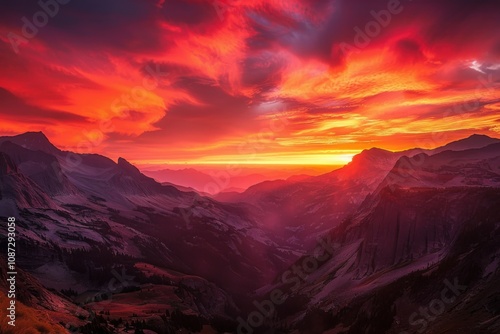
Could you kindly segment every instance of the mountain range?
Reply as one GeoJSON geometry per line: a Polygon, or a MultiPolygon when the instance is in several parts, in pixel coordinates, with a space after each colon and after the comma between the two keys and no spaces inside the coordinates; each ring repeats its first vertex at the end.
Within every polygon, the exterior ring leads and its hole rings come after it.
{"type": "MultiPolygon", "coordinates": [[[[445,332],[492,333],[500,331],[500,294],[498,290],[500,249],[500,140],[478,134],[431,150],[418,148],[397,152],[374,148],[362,151],[346,166],[318,176],[300,176],[258,183],[241,192],[220,193],[211,197],[173,182],[159,183],[122,158],[117,161],[95,154],[80,154],[57,149],[42,132],[32,133],[0,138],[0,215],[3,222],[12,215],[17,219],[18,247],[17,261],[24,277],[19,300],[26,313],[49,332],[120,333],[130,329],[151,333],[201,332],[206,333],[383,333],[445,332]],[[441,291],[451,285],[460,287],[452,303],[441,302],[441,291]],[[429,316],[420,315],[420,309],[433,303],[440,309],[429,316]],[[317,249],[326,239],[331,248],[321,257],[317,249]],[[279,302],[273,302],[278,290],[284,298],[279,302]]],[[[6,248],[5,239],[0,239],[2,249],[6,248]]]]}

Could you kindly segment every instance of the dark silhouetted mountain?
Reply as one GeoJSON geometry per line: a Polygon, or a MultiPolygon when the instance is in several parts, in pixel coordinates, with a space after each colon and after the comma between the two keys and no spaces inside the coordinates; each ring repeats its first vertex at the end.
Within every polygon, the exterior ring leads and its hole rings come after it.
{"type": "Polygon", "coordinates": [[[53,145],[43,133],[44,132],[29,132],[14,136],[6,136],[0,137],[0,144],[6,141],[9,141],[22,147],[34,151],[41,151],[50,154],[59,154],[62,152],[53,145]]]}
{"type": "Polygon", "coordinates": [[[458,151],[462,151],[470,149],[475,149],[484,147],[496,143],[500,143],[500,139],[494,138],[488,137],[490,136],[474,134],[467,138],[466,138],[452,142],[436,149],[432,150],[432,154],[440,153],[447,150],[458,151]]]}

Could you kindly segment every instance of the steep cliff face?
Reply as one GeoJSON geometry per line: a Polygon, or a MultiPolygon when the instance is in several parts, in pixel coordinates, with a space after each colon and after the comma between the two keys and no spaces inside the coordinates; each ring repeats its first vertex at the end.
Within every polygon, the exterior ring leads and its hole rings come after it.
{"type": "Polygon", "coordinates": [[[7,154],[0,152],[0,207],[4,207],[11,206],[19,208],[57,208],[56,204],[32,181],[26,177],[20,172],[18,167],[7,154]]]}
{"type": "Polygon", "coordinates": [[[278,246],[272,235],[268,235],[257,226],[255,219],[237,205],[220,203],[192,192],[183,192],[171,186],[164,186],[144,175],[134,166],[121,157],[116,163],[105,157],[97,155],[79,154],[51,149],[40,135],[27,134],[26,140],[21,136],[0,138],[0,215],[14,215],[19,218],[18,232],[20,241],[26,242],[23,253],[18,255],[20,263],[32,272],[47,286],[68,288],[66,283],[80,288],[91,287],[93,283],[80,278],[87,267],[94,271],[94,266],[109,265],[116,254],[123,255],[129,261],[147,258],[152,264],[206,278],[228,290],[239,291],[250,291],[266,281],[295,257],[293,249],[278,246]],[[73,271],[68,264],[78,268],[80,272],[73,271]]]}
{"type": "MultiPolygon", "coordinates": [[[[316,324],[323,330],[336,328],[347,333],[399,333],[410,328],[412,333],[422,328],[407,320],[411,315],[440,295],[445,279],[454,282],[455,278],[467,287],[467,293],[456,301],[457,309],[453,309],[438,321],[426,323],[427,328],[458,328],[457,322],[466,328],[499,328],[500,322],[496,316],[499,309],[495,299],[498,294],[494,281],[499,278],[500,245],[500,189],[488,187],[457,187],[445,189],[420,188],[391,190],[387,188],[366,201],[355,216],[329,233],[330,244],[334,246],[331,257],[306,275],[287,276],[287,280],[278,282],[265,292],[277,288],[285,292],[288,297],[284,305],[280,306],[278,318],[288,320],[279,324],[269,320],[268,326],[286,325],[303,329],[302,333],[309,333],[309,325],[316,324]],[[469,302],[481,303],[480,299],[488,302],[489,308],[480,310],[469,302]],[[480,325],[472,320],[477,316],[485,321],[480,325]],[[469,312],[477,312],[473,318],[469,312]]],[[[305,261],[299,259],[295,265],[305,273],[305,261]]]]}
{"type": "Polygon", "coordinates": [[[382,269],[410,261],[415,261],[423,257],[433,254],[438,258],[447,252],[459,233],[466,227],[470,228],[479,223],[476,219],[478,212],[500,206],[500,195],[487,188],[468,189],[464,188],[436,189],[430,188],[400,189],[393,191],[385,188],[370,204],[371,208],[368,215],[355,217],[359,222],[354,222],[335,235],[342,240],[343,245],[358,243],[357,261],[354,266],[358,278],[374,273],[382,269]]]}
{"type": "Polygon", "coordinates": [[[1,175],[8,175],[17,174],[18,172],[17,167],[12,161],[10,157],[2,152],[0,152],[0,171],[1,175]]]}
{"type": "Polygon", "coordinates": [[[79,194],[78,189],[71,184],[63,172],[58,160],[54,155],[46,153],[42,151],[36,151],[25,148],[9,141],[5,141],[0,146],[0,150],[8,155],[18,167],[20,172],[34,182],[47,194],[51,196],[66,195],[75,195],[79,194]]]}
{"type": "Polygon", "coordinates": [[[462,151],[444,151],[438,154],[430,155],[423,153],[410,157],[401,157],[385,178],[378,188],[379,190],[388,186],[392,189],[398,188],[425,187],[459,187],[463,186],[472,187],[481,186],[500,187],[500,144],[496,143],[480,148],[470,149],[462,151]]]}
{"type": "Polygon", "coordinates": [[[430,333],[453,332],[496,333],[500,328],[500,312],[498,280],[500,276],[500,189],[487,187],[466,188],[401,190],[394,193],[394,197],[383,196],[372,208],[372,213],[365,217],[357,228],[345,228],[349,235],[338,251],[339,255],[350,245],[348,239],[360,237],[377,241],[377,249],[368,250],[362,246],[355,250],[353,258],[358,260],[346,274],[336,276],[337,272],[332,272],[334,260],[319,270],[329,274],[322,275],[304,289],[313,296],[310,306],[331,311],[316,314],[329,324],[327,328],[343,328],[349,333],[430,333]],[[405,218],[397,213],[402,209],[412,210],[411,200],[419,204],[417,215],[405,218]],[[444,307],[428,316],[422,314],[434,304],[439,302],[444,307]],[[448,293],[455,288],[452,300],[443,300],[443,289],[447,288],[448,293]],[[414,226],[413,231],[402,233],[404,225],[414,226]],[[358,266],[369,269],[355,275],[348,275],[356,272],[358,266]],[[372,218],[386,216],[387,228],[382,220],[372,218]],[[435,247],[428,247],[432,242],[435,247]],[[343,289],[350,291],[347,295],[343,289]]]}

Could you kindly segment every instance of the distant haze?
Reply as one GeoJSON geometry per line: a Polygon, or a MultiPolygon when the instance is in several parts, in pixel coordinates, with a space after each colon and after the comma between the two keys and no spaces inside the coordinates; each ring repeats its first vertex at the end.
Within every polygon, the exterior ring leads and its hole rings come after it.
{"type": "Polygon", "coordinates": [[[193,189],[204,193],[213,194],[220,192],[240,192],[255,184],[269,180],[287,179],[291,177],[299,178],[309,176],[314,176],[327,173],[342,166],[331,166],[323,165],[311,166],[289,165],[255,165],[251,166],[229,165],[148,165],[140,167],[141,171],[146,175],[151,177],[162,183],[169,183],[193,189]]]}

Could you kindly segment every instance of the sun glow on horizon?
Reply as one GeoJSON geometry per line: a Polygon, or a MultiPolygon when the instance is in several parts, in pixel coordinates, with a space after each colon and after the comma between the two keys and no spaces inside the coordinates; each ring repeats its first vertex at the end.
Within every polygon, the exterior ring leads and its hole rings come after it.
{"type": "Polygon", "coordinates": [[[374,147],[392,150],[403,150],[419,146],[423,142],[435,147],[476,133],[499,137],[500,67],[498,9],[492,2],[471,2],[465,11],[462,2],[450,1],[430,2],[413,1],[374,37],[352,52],[342,49],[345,44],[356,45],[356,27],[366,27],[371,20],[370,11],[382,9],[388,3],[347,1],[338,7],[329,2],[297,1],[297,6],[260,0],[236,2],[222,15],[202,1],[166,1],[159,7],[148,1],[124,0],[122,21],[109,20],[105,11],[73,2],[64,7],[65,20],[52,20],[49,27],[28,43],[21,43],[15,53],[7,35],[14,30],[21,34],[19,22],[13,19],[27,8],[12,1],[1,14],[0,43],[3,67],[0,76],[0,135],[42,130],[60,149],[101,154],[115,159],[120,156],[138,163],[160,163],[279,165],[344,165],[358,152],[374,147]],[[442,13],[445,8],[450,18],[461,17],[454,29],[441,29],[442,13]],[[180,17],[166,15],[174,12],[189,15],[180,17]],[[188,24],[182,20],[195,12],[188,24]],[[103,22],[103,26],[91,25],[87,22],[103,22]],[[244,153],[238,150],[243,141],[244,153]]]}
{"type": "Polygon", "coordinates": [[[242,155],[238,156],[228,156],[210,157],[186,161],[180,160],[153,159],[145,160],[131,160],[132,163],[139,165],[212,165],[259,165],[263,166],[267,165],[274,166],[284,165],[291,166],[342,166],[347,164],[352,161],[353,156],[361,152],[359,151],[345,151],[345,153],[321,154],[286,155],[275,156],[275,157],[254,155],[254,157],[242,155]]]}

